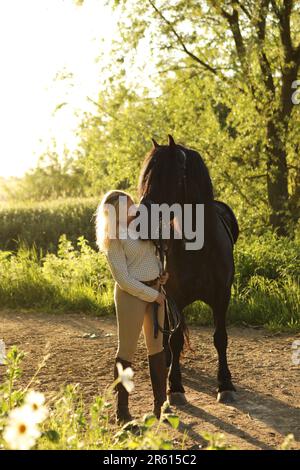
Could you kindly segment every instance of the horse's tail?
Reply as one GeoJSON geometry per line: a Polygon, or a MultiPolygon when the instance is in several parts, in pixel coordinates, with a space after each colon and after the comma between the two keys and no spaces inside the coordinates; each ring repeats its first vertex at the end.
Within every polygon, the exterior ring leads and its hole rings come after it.
{"type": "Polygon", "coordinates": [[[182,331],[184,339],[183,349],[181,353],[184,357],[184,353],[187,351],[191,351],[189,352],[195,353],[195,351],[192,347],[191,345],[190,338],[189,329],[185,320],[184,316],[182,315],[181,321],[180,323],[180,327],[182,331]]]}
{"type": "MultiPolygon", "coordinates": [[[[184,354],[185,351],[188,350],[194,353],[195,351],[192,347],[191,345],[189,331],[188,327],[186,323],[184,315],[183,316],[182,311],[178,310],[176,305],[171,297],[169,297],[169,301],[170,301],[172,306],[175,310],[177,315],[176,324],[177,324],[176,329],[177,330],[182,332],[183,336],[183,345],[182,349],[181,354],[184,354]]],[[[170,330],[170,320],[173,323],[174,318],[172,319],[169,318],[169,314],[165,316],[165,321],[164,326],[166,331],[170,330]]],[[[172,334],[168,336],[168,342],[169,344],[171,338],[172,334]]]]}

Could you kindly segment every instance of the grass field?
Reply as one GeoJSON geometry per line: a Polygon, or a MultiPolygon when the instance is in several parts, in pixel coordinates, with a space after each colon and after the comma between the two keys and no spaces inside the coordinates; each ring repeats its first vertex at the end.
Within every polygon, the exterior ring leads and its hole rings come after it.
{"type": "MultiPolygon", "coordinates": [[[[75,249],[72,243],[63,235],[60,239],[58,251],[41,256],[36,249],[22,247],[16,252],[0,251],[0,300],[2,307],[51,311],[55,312],[78,311],[105,315],[113,312],[113,282],[103,255],[95,251],[83,237],[79,237],[75,249]]],[[[300,331],[300,291],[299,287],[300,269],[300,242],[277,238],[271,234],[251,240],[241,239],[235,249],[236,274],[232,292],[232,298],[228,316],[230,324],[239,324],[260,325],[272,329],[300,331]]],[[[212,320],[209,308],[200,302],[196,302],[186,309],[188,321],[202,325],[210,325],[212,320]]]]}
{"type": "Polygon", "coordinates": [[[60,235],[65,234],[75,244],[79,236],[83,236],[88,240],[91,245],[95,246],[94,215],[99,199],[95,198],[67,198],[52,201],[16,203],[8,204],[0,203],[0,218],[1,222],[0,241],[0,248],[3,250],[17,250],[21,242],[26,244],[29,247],[36,247],[44,253],[57,251],[60,235]]]}

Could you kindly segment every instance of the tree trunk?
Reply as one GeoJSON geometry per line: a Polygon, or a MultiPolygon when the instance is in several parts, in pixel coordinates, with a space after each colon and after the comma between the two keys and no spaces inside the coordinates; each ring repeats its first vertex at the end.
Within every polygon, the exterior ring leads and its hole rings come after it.
{"type": "MultiPolygon", "coordinates": [[[[270,224],[279,236],[287,236],[289,233],[289,223],[290,219],[289,208],[288,178],[287,159],[287,155],[285,141],[286,129],[279,129],[275,124],[277,120],[273,116],[273,119],[269,121],[267,128],[268,145],[267,146],[267,183],[268,199],[271,211],[270,218],[270,224]]],[[[285,127],[284,123],[281,124],[285,127]]]]}
{"type": "Polygon", "coordinates": [[[274,230],[280,235],[286,236],[290,235],[291,225],[292,219],[289,204],[288,181],[287,150],[286,143],[287,145],[289,122],[293,108],[291,93],[293,81],[297,79],[299,65],[296,59],[296,53],[292,52],[290,56],[286,60],[281,89],[280,104],[278,111],[273,114],[267,125],[267,180],[268,198],[271,211],[270,218],[270,223],[274,230]]]}

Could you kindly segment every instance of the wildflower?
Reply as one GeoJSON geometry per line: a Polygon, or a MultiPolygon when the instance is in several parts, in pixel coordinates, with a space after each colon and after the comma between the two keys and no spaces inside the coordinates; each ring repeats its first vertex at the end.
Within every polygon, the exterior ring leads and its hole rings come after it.
{"type": "Polygon", "coordinates": [[[11,411],[9,415],[8,423],[4,430],[3,435],[4,440],[8,445],[10,449],[19,450],[27,450],[32,448],[35,444],[37,439],[40,437],[41,433],[37,426],[34,414],[30,410],[29,406],[22,406],[11,411]]]}
{"type": "Polygon", "coordinates": [[[40,423],[46,419],[48,415],[48,410],[44,405],[45,401],[45,397],[42,393],[33,391],[29,391],[25,397],[24,404],[25,402],[25,406],[28,406],[32,413],[35,419],[36,423],[40,423]]]}
{"type": "Polygon", "coordinates": [[[116,364],[120,381],[129,394],[130,393],[132,392],[134,388],[134,384],[132,380],[134,374],[132,369],[129,367],[125,369],[123,369],[122,363],[118,363],[116,364]]]}

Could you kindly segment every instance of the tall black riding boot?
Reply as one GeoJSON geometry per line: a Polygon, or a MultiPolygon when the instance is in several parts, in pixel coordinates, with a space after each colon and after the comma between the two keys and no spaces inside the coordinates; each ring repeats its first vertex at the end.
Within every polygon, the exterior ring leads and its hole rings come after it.
{"type": "MultiPolygon", "coordinates": [[[[162,406],[167,399],[167,395],[166,391],[167,385],[167,371],[165,353],[163,350],[162,352],[152,355],[148,356],[149,368],[152,387],[154,399],[154,407],[153,412],[157,418],[160,419],[161,411],[162,406]]],[[[169,407],[165,411],[170,412],[171,411],[169,407]]]]}
{"type": "MultiPolygon", "coordinates": [[[[117,424],[122,425],[132,420],[133,419],[129,411],[128,404],[129,394],[122,384],[123,383],[118,383],[115,388],[116,398],[116,420],[117,424]]],[[[116,380],[118,377],[118,371],[116,365],[117,363],[121,363],[124,369],[131,367],[131,363],[118,357],[115,359],[114,370],[114,379],[116,380]]]]}

